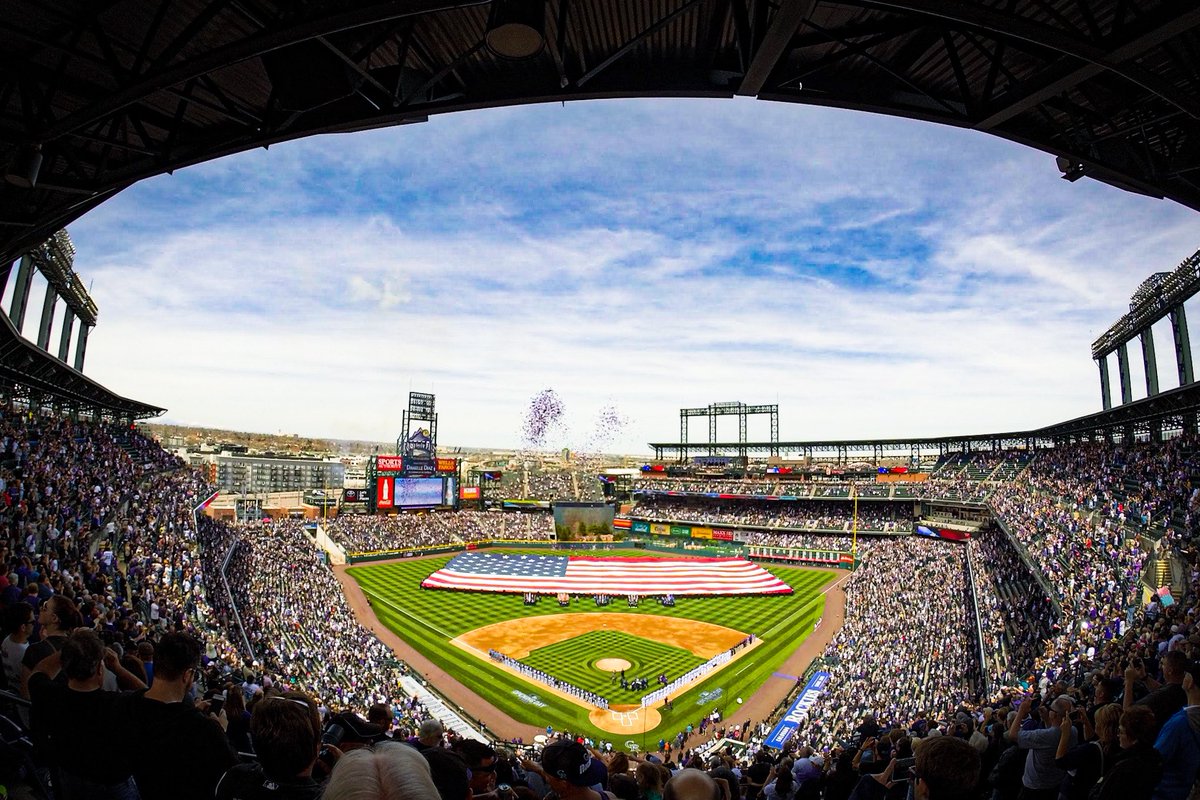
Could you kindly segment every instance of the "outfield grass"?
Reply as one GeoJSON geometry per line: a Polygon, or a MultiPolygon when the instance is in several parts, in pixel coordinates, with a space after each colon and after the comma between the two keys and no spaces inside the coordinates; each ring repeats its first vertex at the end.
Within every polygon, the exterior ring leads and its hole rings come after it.
{"type": "MultiPolygon", "coordinates": [[[[784,596],[680,598],[673,608],[644,600],[638,608],[629,608],[621,601],[599,608],[589,599],[576,600],[564,609],[547,597],[535,606],[525,606],[520,595],[500,595],[420,589],[420,582],[454,556],[353,567],[348,570],[370,599],[377,618],[417,650],[512,717],[540,728],[551,724],[555,729],[578,731],[595,738],[613,739],[621,736],[598,730],[589,724],[586,710],[550,693],[545,686],[527,681],[450,645],[447,640],[480,627],[505,620],[563,613],[627,613],[646,617],[646,636],[629,638],[654,640],[653,618],[664,616],[700,620],[754,634],[762,641],[751,657],[728,666],[674,700],[674,711],[663,711],[663,724],[648,733],[672,734],[716,706],[729,719],[737,716],[735,697],[748,697],[779,667],[811,631],[824,609],[823,587],[836,577],[831,572],[776,566],[766,567],[792,587],[795,594],[784,596]]],[[[566,665],[545,671],[605,695],[611,687],[603,676],[590,677],[585,667],[597,658],[615,655],[634,662],[625,652],[605,649],[602,653],[579,653],[578,681],[571,680],[566,665]]],[[[564,642],[540,650],[556,651],[573,643],[564,642]]],[[[605,551],[595,555],[622,555],[620,551],[605,551]]],[[[653,679],[662,666],[646,677],[653,679]]],[[[548,555],[551,551],[528,551],[548,555]]]]}

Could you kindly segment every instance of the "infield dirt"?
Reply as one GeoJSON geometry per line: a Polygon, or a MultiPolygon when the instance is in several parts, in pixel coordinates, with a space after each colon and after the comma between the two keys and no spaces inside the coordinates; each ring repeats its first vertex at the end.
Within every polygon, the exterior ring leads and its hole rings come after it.
{"type": "MultiPolygon", "coordinates": [[[[347,565],[333,565],[333,570],[360,623],[375,634],[443,693],[461,706],[470,717],[487,721],[492,733],[507,740],[519,737],[530,742],[533,736],[545,731],[531,724],[515,720],[478,695],[454,675],[442,669],[381,623],[375,615],[362,589],[346,571],[347,565]]],[[[839,579],[825,589],[826,599],[825,613],[821,626],[804,640],[800,646],[754,695],[745,699],[744,705],[727,709],[726,717],[757,721],[764,720],[795,684],[795,676],[802,674],[813,658],[819,655],[841,627],[845,610],[845,595],[840,585],[851,573],[830,569],[839,579]]],[[[646,720],[646,728],[653,731],[659,721],[646,720]]]]}

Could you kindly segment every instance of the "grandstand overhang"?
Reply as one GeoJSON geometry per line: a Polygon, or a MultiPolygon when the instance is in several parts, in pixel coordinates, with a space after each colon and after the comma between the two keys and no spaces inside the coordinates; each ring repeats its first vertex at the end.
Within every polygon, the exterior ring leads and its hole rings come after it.
{"type": "Polygon", "coordinates": [[[766,457],[775,451],[784,456],[807,456],[830,453],[848,457],[856,455],[881,457],[891,454],[925,452],[965,452],[999,449],[1052,447],[1062,442],[1092,439],[1122,440],[1153,439],[1184,430],[1195,431],[1200,410],[1200,384],[1190,384],[1105,411],[1026,431],[951,436],[872,439],[836,439],[770,442],[716,442],[649,443],[657,460],[684,461],[694,456],[733,455],[743,452],[766,457]]]}
{"type": "MultiPolygon", "coordinates": [[[[545,46],[522,60],[500,58],[486,44],[491,3],[442,0],[236,3],[200,0],[164,5],[73,2],[10,4],[0,24],[0,50],[5,56],[0,92],[0,261],[11,261],[71,221],[139,180],[218,157],[316,134],[365,130],[424,121],[433,114],[509,105],[618,97],[747,97],[881,113],[977,130],[1045,151],[1047,171],[1057,167],[1068,180],[1086,177],[1200,210],[1200,70],[1197,66],[1200,5],[1164,0],[1013,0],[1002,4],[943,0],[678,0],[656,4],[608,0],[550,0],[539,6],[545,46]]],[[[803,140],[786,130],[788,144],[803,140]]]]}
{"type": "Polygon", "coordinates": [[[64,409],[86,412],[122,419],[144,419],[158,416],[164,413],[165,409],[117,395],[82,373],[54,357],[20,335],[6,314],[0,314],[0,388],[12,395],[53,404],[64,409]]]}

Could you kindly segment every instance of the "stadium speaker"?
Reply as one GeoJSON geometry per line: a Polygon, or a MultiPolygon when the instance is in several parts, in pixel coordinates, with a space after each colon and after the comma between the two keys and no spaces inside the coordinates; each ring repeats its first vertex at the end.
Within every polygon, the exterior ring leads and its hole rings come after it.
{"type": "Polygon", "coordinates": [[[262,55],[263,65],[272,85],[274,99],[282,109],[290,111],[308,111],[349,96],[356,92],[362,82],[362,76],[355,72],[325,44],[316,40],[307,40],[262,55]]]}
{"type": "Polygon", "coordinates": [[[499,57],[510,59],[521,59],[533,57],[543,50],[545,43],[545,0],[492,0],[485,38],[488,48],[499,57]]]}

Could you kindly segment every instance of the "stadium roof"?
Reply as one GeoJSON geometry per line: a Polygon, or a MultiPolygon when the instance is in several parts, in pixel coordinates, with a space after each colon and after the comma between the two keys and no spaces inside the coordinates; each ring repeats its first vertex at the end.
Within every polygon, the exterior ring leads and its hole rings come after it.
{"type": "Polygon", "coordinates": [[[776,442],[723,442],[691,441],[686,443],[658,442],[649,443],[658,461],[673,458],[682,460],[693,456],[755,454],[805,454],[842,451],[859,452],[874,451],[882,454],[899,453],[917,449],[949,451],[1049,446],[1061,442],[1079,439],[1103,438],[1111,441],[1129,437],[1152,438],[1184,429],[1200,416],[1200,382],[1170,390],[1104,411],[1027,431],[944,436],[849,440],[840,439],[776,442]]]}
{"type": "Polygon", "coordinates": [[[0,385],[6,392],[25,397],[37,397],[56,406],[131,419],[153,417],[164,413],[164,409],[117,395],[21,336],[12,323],[7,314],[0,313],[0,385]]]}
{"type": "MultiPolygon", "coordinates": [[[[14,257],[137,180],[235,152],[318,133],[360,130],[423,121],[431,114],[502,105],[590,98],[644,96],[730,97],[739,95],[892,114],[985,131],[1054,154],[1066,179],[1089,177],[1200,209],[1200,5],[1174,0],[838,0],[544,0],[365,2],[361,0],[179,0],[149,4],[111,0],[51,0],[7,5],[0,22],[0,159],[6,178],[20,185],[36,174],[34,188],[0,183],[0,262],[14,257]],[[490,14],[526,13],[545,30],[536,54],[519,60],[499,56],[485,41],[490,14]]],[[[779,138],[789,146],[803,147],[800,132],[788,130],[779,138]]]]}

